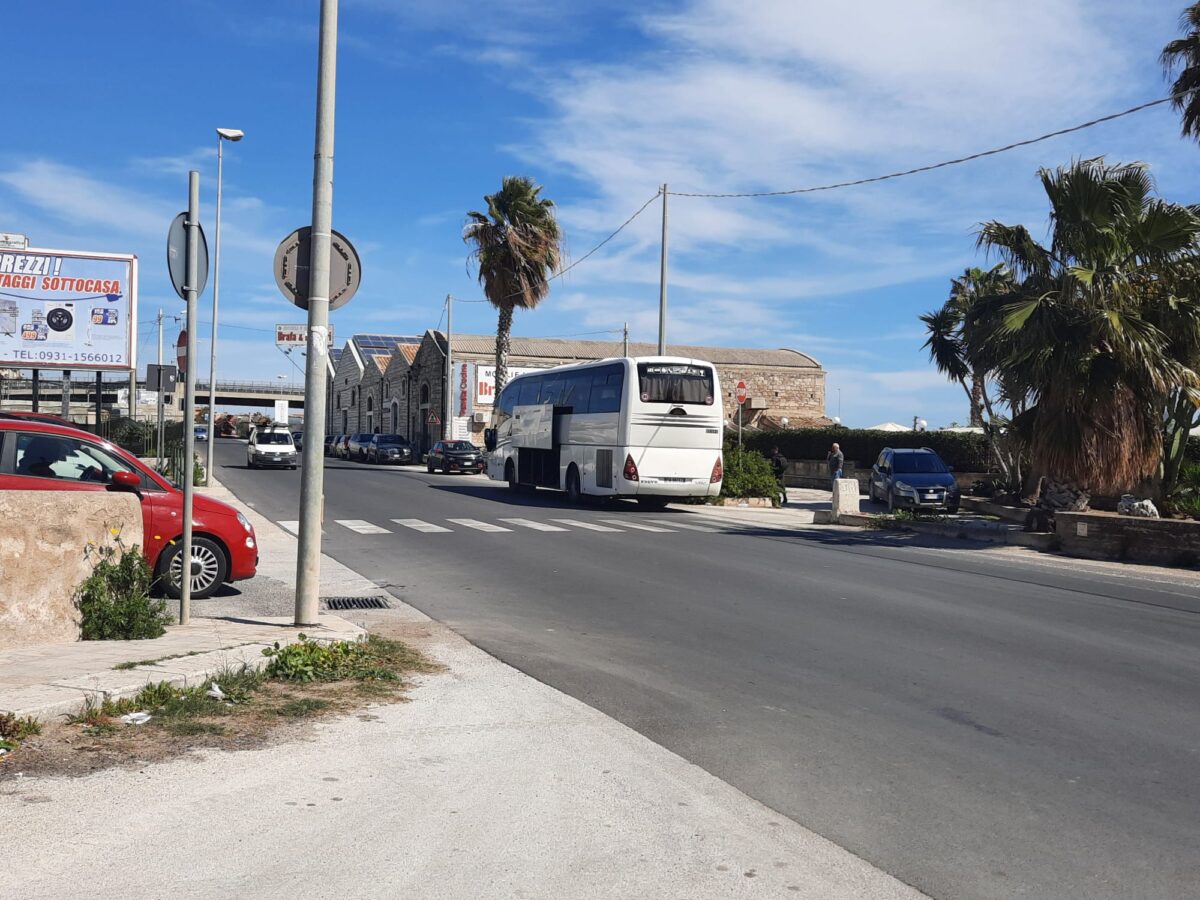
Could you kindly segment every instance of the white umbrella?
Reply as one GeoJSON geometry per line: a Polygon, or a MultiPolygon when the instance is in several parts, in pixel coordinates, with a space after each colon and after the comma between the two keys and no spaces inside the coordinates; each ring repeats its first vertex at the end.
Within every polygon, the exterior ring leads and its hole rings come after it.
{"type": "Polygon", "coordinates": [[[913,428],[893,422],[886,422],[871,426],[864,430],[869,430],[889,432],[908,432],[913,428]]]}

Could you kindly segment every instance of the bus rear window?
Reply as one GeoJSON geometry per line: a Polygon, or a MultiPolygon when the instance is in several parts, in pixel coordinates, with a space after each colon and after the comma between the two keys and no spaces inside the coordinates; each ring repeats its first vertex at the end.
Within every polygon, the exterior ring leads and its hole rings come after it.
{"type": "Polygon", "coordinates": [[[678,364],[638,363],[638,370],[640,394],[642,402],[659,403],[713,405],[714,400],[713,374],[711,369],[707,367],[678,364]]]}

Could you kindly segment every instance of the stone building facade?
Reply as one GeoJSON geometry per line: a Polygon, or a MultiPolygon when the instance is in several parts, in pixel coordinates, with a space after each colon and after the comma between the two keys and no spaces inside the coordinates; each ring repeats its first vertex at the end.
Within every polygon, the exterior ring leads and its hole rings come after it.
{"type": "MultiPolygon", "coordinates": [[[[421,453],[444,435],[464,437],[482,445],[482,432],[490,418],[490,382],[493,376],[495,339],[493,335],[454,335],[452,340],[451,419],[457,421],[458,435],[445,420],[445,334],[427,330],[411,361],[393,357],[382,378],[402,425],[397,432],[409,438],[421,453]]],[[[668,345],[668,355],[708,360],[717,368],[722,387],[725,411],[731,428],[736,427],[737,406],[734,394],[738,380],[745,381],[749,395],[742,411],[744,427],[773,428],[831,424],[825,416],[825,372],[816,360],[800,351],[668,345]]],[[[620,356],[624,350],[621,342],[585,341],[513,337],[511,344],[509,370],[534,369],[620,356]]],[[[653,356],[658,351],[655,344],[630,342],[630,356],[653,356]]]]}
{"type": "Polygon", "coordinates": [[[333,374],[330,403],[329,432],[337,434],[384,432],[392,428],[390,399],[393,385],[384,378],[394,356],[413,356],[421,338],[409,336],[355,334],[351,337],[342,351],[333,374]]]}

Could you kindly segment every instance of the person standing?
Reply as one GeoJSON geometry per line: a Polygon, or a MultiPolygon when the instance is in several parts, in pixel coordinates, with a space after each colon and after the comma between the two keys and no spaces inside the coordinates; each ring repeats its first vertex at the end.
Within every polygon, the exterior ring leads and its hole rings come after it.
{"type": "Polygon", "coordinates": [[[773,448],[772,454],[770,459],[777,482],[780,495],[780,501],[781,505],[786,505],[787,501],[787,495],[785,477],[788,462],[787,458],[783,456],[778,446],[773,448]]]}
{"type": "Polygon", "coordinates": [[[835,481],[843,477],[844,455],[840,449],[839,443],[834,442],[827,456],[827,463],[829,468],[831,479],[835,481]]]}

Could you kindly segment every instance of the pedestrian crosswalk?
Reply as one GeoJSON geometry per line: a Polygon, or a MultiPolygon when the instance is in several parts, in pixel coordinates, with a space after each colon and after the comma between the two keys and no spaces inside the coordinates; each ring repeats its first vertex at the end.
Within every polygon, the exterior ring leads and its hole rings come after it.
{"type": "MultiPolygon", "coordinates": [[[[424,534],[480,533],[489,534],[510,534],[523,531],[546,533],[593,532],[610,534],[627,533],[644,533],[667,534],[682,532],[720,533],[739,530],[719,522],[707,521],[700,514],[667,518],[573,518],[552,518],[541,520],[522,517],[500,517],[494,521],[460,517],[432,521],[415,518],[395,518],[387,520],[386,524],[379,524],[360,519],[337,519],[332,522],[343,529],[364,536],[387,535],[406,530],[424,534]]],[[[295,520],[280,520],[275,524],[294,535],[299,535],[299,522],[295,520]]]]}

